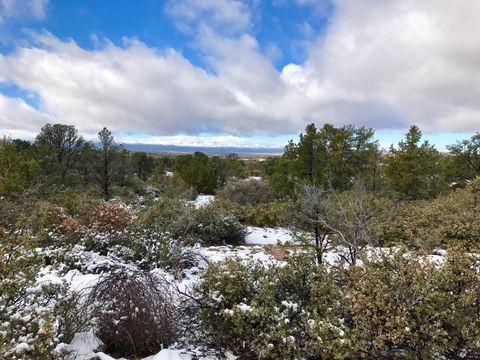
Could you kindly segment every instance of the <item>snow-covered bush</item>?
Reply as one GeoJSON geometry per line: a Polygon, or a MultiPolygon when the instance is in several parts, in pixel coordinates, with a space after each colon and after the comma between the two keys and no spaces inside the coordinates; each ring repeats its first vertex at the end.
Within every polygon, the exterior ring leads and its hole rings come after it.
{"type": "Polygon", "coordinates": [[[200,240],[202,244],[211,246],[214,245],[223,245],[227,244],[232,245],[241,244],[245,241],[246,229],[233,214],[227,212],[222,209],[217,207],[213,204],[200,208],[195,210],[195,223],[191,230],[192,236],[195,238],[200,240]]]}
{"type": "Polygon", "coordinates": [[[79,328],[76,318],[71,310],[75,307],[77,297],[69,291],[66,285],[45,283],[46,284],[36,284],[35,279],[42,262],[41,258],[25,239],[14,239],[3,237],[0,242],[0,352],[5,359],[57,359],[65,355],[61,343],[70,341],[75,330],[79,328]]]}
{"type": "Polygon", "coordinates": [[[97,337],[105,344],[105,352],[125,357],[137,356],[141,357],[155,354],[175,341],[178,334],[178,322],[176,310],[171,288],[165,279],[145,272],[131,270],[121,267],[105,275],[91,290],[88,297],[87,303],[94,306],[97,319],[96,332],[97,337]]]}
{"type": "Polygon", "coordinates": [[[480,274],[479,259],[474,256],[465,255],[465,252],[454,252],[446,257],[446,263],[442,265],[435,264],[426,257],[402,249],[393,253],[382,254],[365,261],[362,267],[352,267],[349,271],[347,293],[351,303],[349,307],[352,324],[351,338],[357,352],[364,354],[369,358],[434,358],[440,354],[459,354],[467,349],[472,352],[479,350],[479,324],[474,313],[478,312],[480,301],[480,274]]]}
{"type": "Polygon", "coordinates": [[[184,240],[187,242],[193,241],[189,237],[192,228],[195,222],[194,214],[195,210],[194,206],[187,204],[180,200],[176,199],[166,199],[158,202],[145,211],[140,214],[138,223],[140,227],[162,233],[169,233],[172,237],[172,238],[184,240]]]}
{"type": "Polygon", "coordinates": [[[129,247],[132,251],[132,259],[140,268],[148,270],[159,267],[174,273],[178,273],[182,270],[195,266],[200,259],[195,247],[185,245],[183,242],[175,239],[168,233],[159,233],[152,229],[132,228],[128,234],[130,244],[129,247]]]}
{"type": "Polygon", "coordinates": [[[223,263],[216,263],[209,266],[199,290],[202,296],[202,303],[198,317],[211,342],[225,351],[230,351],[241,358],[287,359],[302,358],[344,358],[348,353],[347,329],[341,322],[341,299],[339,288],[335,285],[332,277],[322,268],[316,269],[314,259],[308,256],[296,256],[289,259],[285,267],[273,266],[266,267],[260,263],[243,263],[238,260],[228,260],[223,263]]]}
{"type": "Polygon", "coordinates": [[[173,238],[188,244],[199,242],[206,245],[242,244],[246,235],[246,230],[237,219],[235,215],[223,208],[212,204],[196,209],[193,205],[177,200],[166,200],[158,203],[139,216],[139,225],[146,229],[153,229],[159,233],[168,233],[173,238]]]}
{"type": "Polygon", "coordinates": [[[45,201],[41,201],[36,205],[29,222],[29,228],[34,235],[38,244],[43,246],[56,245],[63,245],[66,243],[74,243],[79,241],[85,229],[82,221],[69,215],[62,207],[57,206],[45,201]]]}

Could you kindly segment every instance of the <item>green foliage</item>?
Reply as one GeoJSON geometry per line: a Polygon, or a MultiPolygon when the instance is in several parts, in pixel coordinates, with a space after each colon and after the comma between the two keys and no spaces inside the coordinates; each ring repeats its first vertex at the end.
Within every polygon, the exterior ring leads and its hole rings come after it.
{"type": "Polygon", "coordinates": [[[241,221],[248,225],[260,227],[273,227],[286,226],[288,222],[288,202],[275,200],[271,202],[254,205],[247,205],[242,207],[239,211],[238,217],[242,220],[241,221]]]}
{"type": "Polygon", "coordinates": [[[455,145],[446,146],[455,160],[456,167],[454,173],[457,180],[472,179],[476,176],[480,176],[480,134],[478,132],[469,139],[457,142],[455,145]]]}
{"type": "Polygon", "coordinates": [[[65,182],[69,173],[75,170],[77,161],[84,146],[85,142],[83,138],[78,133],[77,129],[73,125],[53,124],[47,124],[41,128],[35,142],[41,156],[41,161],[44,172],[51,177],[51,180],[65,182]]]}
{"type": "Polygon", "coordinates": [[[152,206],[139,214],[139,225],[143,228],[153,230],[160,233],[170,234],[171,237],[177,239],[183,239],[187,238],[195,222],[194,219],[194,214],[195,210],[193,206],[185,204],[184,202],[178,199],[165,199],[157,202],[152,206]]]}
{"type": "Polygon", "coordinates": [[[392,254],[383,254],[377,259],[365,261],[363,267],[352,268],[350,272],[349,297],[352,302],[351,308],[354,327],[352,334],[353,342],[359,347],[359,351],[367,358],[390,358],[398,356],[409,359],[424,358],[432,358],[437,353],[446,349],[445,345],[448,341],[448,332],[442,327],[448,316],[448,311],[443,300],[443,294],[436,289],[436,284],[432,282],[431,274],[435,273],[435,266],[429,262],[406,254],[403,250],[392,254]]]}
{"type": "Polygon", "coordinates": [[[246,234],[246,229],[244,228],[233,214],[227,212],[223,209],[219,208],[212,204],[200,208],[195,211],[195,223],[192,229],[192,236],[199,239],[204,245],[212,246],[215,245],[236,245],[241,244],[244,242],[246,234]]]}
{"type": "Polygon", "coordinates": [[[69,293],[66,286],[53,284],[35,285],[35,278],[42,263],[42,259],[27,238],[9,238],[0,233],[0,353],[7,359],[57,359],[65,355],[61,347],[56,347],[62,342],[70,342],[74,329],[78,328],[78,321],[68,309],[73,309],[76,302],[76,295],[69,293]]]}
{"type": "Polygon", "coordinates": [[[378,217],[374,225],[377,238],[382,240],[386,244],[393,244],[401,242],[410,246],[419,247],[429,250],[435,247],[457,243],[471,248],[478,249],[480,242],[480,180],[477,178],[464,189],[458,189],[429,201],[405,202],[396,202],[392,200],[379,198],[375,199],[378,217]]]}
{"type": "MultiPolygon", "coordinates": [[[[375,175],[374,170],[376,169],[379,155],[378,145],[373,139],[374,131],[363,127],[345,126],[338,128],[326,123],[322,128],[317,130],[314,124],[309,124],[301,135],[298,144],[291,142],[286,146],[284,157],[294,161],[294,176],[325,188],[332,188],[340,190],[345,190],[350,188],[352,184],[352,178],[369,178],[375,175]]],[[[366,181],[369,185],[374,183],[374,179],[366,181]]]]}
{"type": "Polygon", "coordinates": [[[460,354],[462,349],[475,348],[478,352],[478,323],[472,313],[478,310],[478,301],[479,259],[473,256],[453,250],[447,256],[443,265],[438,265],[425,256],[401,249],[392,253],[383,253],[365,261],[362,267],[354,267],[349,270],[349,279],[347,294],[351,302],[350,307],[352,322],[352,341],[361,355],[367,358],[402,358],[406,359],[433,358],[441,353],[460,354]]]}
{"type": "Polygon", "coordinates": [[[154,170],[155,166],[155,158],[152,156],[144,152],[133,152],[131,155],[131,162],[132,160],[134,170],[138,177],[144,181],[146,181],[152,174],[154,170]]]}
{"type": "Polygon", "coordinates": [[[284,267],[267,267],[259,263],[243,263],[238,260],[229,260],[220,264],[210,264],[199,290],[202,301],[199,317],[202,327],[217,346],[243,358],[285,359],[294,358],[323,358],[342,359],[348,354],[348,343],[344,327],[336,316],[341,297],[333,282],[333,278],[322,268],[316,269],[312,258],[300,256],[291,258],[284,267]]]}
{"type": "Polygon", "coordinates": [[[33,158],[34,154],[31,144],[27,142],[26,144],[17,140],[10,140],[3,138],[5,139],[0,139],[0,195],[11,195],[20,193],[38,181],[40,170],[39,162],[33,158]]]}
{"type": "Polygon", "coordinates": [[[406,136],[404,141],[399,142],[397,150],[392,146],[388,155],[385,160],[385,173],[389,186],[397,195],[401,199],[410,200],[429,199],[438,194],[441,189],[443,184],[440,176],[441,172],[439,167],[440,163],[440,154],[435,148],[426,141],[420,144],[422,135],[418,127],[412,126],[406,136]]]}
{"type": "Polygon", "coordinates": [[[185,203],[179,200],[166,200],[157,203],[145,212],[141,214],[139,220],[142,227],[164,233],[169,234],[172,238],[180,240],[186,243],[193,243],[199,241],[205,245],[213,245],[238,244],[243,243],[246,233],[245,228],[240,224],[235,215],[223,207],[212,204],[197,209],[193,206],[185,203]]]}
{"type": "Polygon", "coordinates": [[[51,194],[48,198],[48,202],[62,208],[70,216],[86,221],[90,220],[91,215],[93,210],[97,208],[101,202],[96,192],[91,188],[85,189],[81,191],[71,188],[65,188],[51,194]]]}
{"type": "Polygon", "coordinates": [[[261,180],[254,180],[246,179],[229,183],[217,193],[217,198],[224,199],[243,205],[247,204],[256,205],[262,203],[267,203],[273,200],[274,195],[269,185],[261,180]]]}
{"type": "Polygon", "coordinates": [[[109,200],[111,196],[111,188],[115,183],[119,182],[121,177],[125,176],[127,175],[120,172],[122,162],[121,153],[122,148],[116,144],[113,135],[107,128],[103,128],[98,134],[100,144],[100,148],[99,152],[95,153],[94,167],[95,173],[95,180],[101,189],[105,200],[109,200]]]}
{"type": "Polygon", "coordinates": [[[244,163],[233,154],[223,158],[216,156],[209,157],[205,154],[201,152],[196,152],[192,155],[180,155],[175,158],[175,163],[174,167],[186,185],[195,189],[198,193],[207,194],[214,194],[216,189],[224,185],[226,181],[229,177],[241,176],[244,172],[244,163]]]}

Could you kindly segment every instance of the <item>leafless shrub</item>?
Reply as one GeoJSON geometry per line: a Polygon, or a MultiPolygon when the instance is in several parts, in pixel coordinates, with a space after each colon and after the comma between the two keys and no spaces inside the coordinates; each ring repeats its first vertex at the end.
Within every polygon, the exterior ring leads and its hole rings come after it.
{"type": "Polygon", "coordinates": [[[332,190],[325,190],[314,185],[304,185],[297,194],[297,200],[292,207],[291,220],[294,230],[299,229],[309,231],[314,234],[316,255],[318,263],[322,263],[322,256],[333,245],[339,245],[345,248],[346,252],[338,254],[348,263],[354,265],[363,249],[368,245],[376,244],[376,238],[374,234],[373,227],[376,220],[376,210],[372,204],[372,197],[361,188],[339,194],[332,190]]]}
{"type": "Polygon", "coordinates": [[[102,278],[91,290],[87,302],[94,305],[97,321],[97,336],[105,345],[105,352],[125,357],[137,356],[142,357],[154,354],[173,343],[178,335],[177,314],[171,289],[167,281],[150,273],[122,268],[118,268],[102,278]]]}

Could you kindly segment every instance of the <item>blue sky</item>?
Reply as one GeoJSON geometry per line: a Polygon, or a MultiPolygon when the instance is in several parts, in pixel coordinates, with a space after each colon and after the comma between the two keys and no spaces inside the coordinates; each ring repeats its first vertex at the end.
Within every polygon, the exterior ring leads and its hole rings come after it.
{"type": "Polygon", "coordinates": [[[85,136],[93,138],[101,127],[108,126],[121,141],[214,146],[283,146],[289,138],[294,138],[310,122],[374,127],[382,147],[398,142],[411,124],[418,124],[427,138],[441,149],[480,130],[480,92],[477,88],[480,65],[475,59],[480,55],[480,41],[474,36],[480,8],[477,2],[470,0],[454,7],[446,0],[414,2],[359,0],[268,0],[167,0],[112,1],[84,0],[0,0],[0,132],[8,136],[32,137],[45,122],[73,123],[85,136]]]}

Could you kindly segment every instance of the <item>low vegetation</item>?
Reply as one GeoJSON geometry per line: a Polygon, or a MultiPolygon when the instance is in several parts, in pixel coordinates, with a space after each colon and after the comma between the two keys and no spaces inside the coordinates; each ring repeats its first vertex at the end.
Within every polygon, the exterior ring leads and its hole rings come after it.
{"type": "Polygon", "coordinates": [[[172,345],[222,357],[229,352],[243,359],[383,359],[478,358],[480,354],[480,178],[480,134],[447,147],[449,153],[442,153],[423,140],[419,129],[413,125],[403,140],[386,152],[380,150],[372,129],[309,125],[296,143],[289,142],[283,155],[264,159],[210,156],[200,152],[179,156],[129,152],[117,143],[108,129],[100,130],[98,145],[84,140],[72,125],[46,124],[33,142],[16,139],[0,139],[0,353],[10,359],[48,359],[67,358],[71,341],[80,333],[91,332],[99,342],[100,349],[114,356],[146,357],[172,345]],[[282,245],[285,255],[280,261],[269,257],[265,248],[242,246],[251,227],[281,227],[291,232],[294,243],[282,245]],[[249,249],[249,257],[237,258],[227,255],[249,249]],[[215,253],[208,262],[204,253],[215,253]]]}

